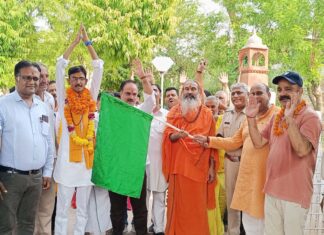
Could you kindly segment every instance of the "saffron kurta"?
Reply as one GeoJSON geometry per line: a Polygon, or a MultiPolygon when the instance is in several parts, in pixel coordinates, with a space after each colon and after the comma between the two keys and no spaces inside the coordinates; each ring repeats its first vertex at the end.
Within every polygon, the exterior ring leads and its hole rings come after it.
{"type": "MultiPolygon", "coordinates": [[[[210,149],[202,147],[188,137],[180,139],[175,142],[170,141],[170,135],[177,131],[167,127],[164,133],[163,142],[163,172],[169,183],[167,219],[167,224],[165,233],[168,235],[182,234],[191,235],[208,235],[209,233],[207,214],[208,201],[211,208],[216,205],[210,205],[215,204],[214,191],[212,187],[212,197],[208,198],[207,191],[207,186],[209,163],[209,158],[214,156],[214,151],[210,149]]],[[[193,135],[198,134],[215,136],[215,122],[211,112],[207,107],[201,106],[199,113],[195,113],[186,118],[182,117],[180,105],[177,105],[170,110],[167,117],[167,122],[183,130],[187,131],[193,135]]]]}
{"type": "MultiPolygon", "coordinates": [[[[210,147],[215,148],[219,148],[227,150],[236,149],[243,145],[240,166],[238,176],[232,201],[231,208],[242,211],[256,218],[260,219],[264,218],[264,199],[265,195],[263,189],[265,181],[266,169],[266,163],[269,151],[269,146],[268,144],[259,149],[255,148],[250,137],[248,127],[247,121],[245,120],[238,131],[231,138],[210,138],[210,147]]],[[[258,130],[262,130],[272,117],[278,110],[273,104],[264,115],[257,117],[258,130]]]]}

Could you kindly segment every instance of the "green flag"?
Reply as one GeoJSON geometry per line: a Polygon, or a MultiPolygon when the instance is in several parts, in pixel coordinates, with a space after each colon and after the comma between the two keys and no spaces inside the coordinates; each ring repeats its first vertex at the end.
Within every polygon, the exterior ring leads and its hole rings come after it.
{"type": "Polygon", "coordinates": [[[92,174],[92,182],[96,185],[107,189],[116,193],[136,198],[140,197],[144,177],[147,152],[152,116],[136,108],[131,106],[126,103],[107,94],[101,95],[101,108],[96,143],[94,162],[92,174]]]}

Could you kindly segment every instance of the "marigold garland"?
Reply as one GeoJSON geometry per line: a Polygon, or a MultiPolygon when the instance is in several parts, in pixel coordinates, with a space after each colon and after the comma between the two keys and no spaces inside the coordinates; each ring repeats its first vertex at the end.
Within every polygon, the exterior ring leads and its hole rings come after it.
{"type": "Polygon", "coordinates": [[[79,93],[75,92],[72,88],[68,88],[66,91],[67,97],[65,102],[69,105],[70,108],[72,113],[77,114],[83,114],[88,111],[91,113],[96,111],[96,103],[93,101],[89,90],[86,88],[81,92],[79,93]]]}
{"type": "Polygon", "coordinates": [[[64,109],[64,113],[68,126],[68,130],[72,139],[74,143],[80,146],[88,146],[88,151],[93,153],[93,141],[95,130],[94,117],[94,113],[96,109],[96,104],[92,99],[89,90],[85,88],[82,92],[78,93],[74,91],[70,88],[68,88],[66,94],[67,94],[66,103],[64,109]],[[88,128],[86,138],[82,138],[77,135],[75,131],[75,125],[79,125],[82,120],[83,114],[88,112],[89,113],[87,118],[89,119],[88,124],[88,128]],[[78,123],[75,123],[72,116],[72,113],[82,115],[78,123]]]}
{"type": "MultiPolygon", "coordinates": [[[[274,122],[274,132],[275,136],[279,136],[283,134],[284,130],[288,128],[288,126],[285,120],[281,121],[283,117],[285,112],[285,108],[283,107],[276,116],[274,122]],[[280,121],[281,123],[281,127],[283,128],[280,128],[280,121]]],[[[294,111],[293,117],[295,118],[306,104],[306,103],[303,99],[297,106],[294,111]]]]}

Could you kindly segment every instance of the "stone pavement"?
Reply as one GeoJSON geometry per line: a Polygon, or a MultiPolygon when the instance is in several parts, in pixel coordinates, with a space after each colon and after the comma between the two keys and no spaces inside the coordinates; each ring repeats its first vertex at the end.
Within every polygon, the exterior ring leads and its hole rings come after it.
{"type": "Polygon", "coordinates": [[[305,226],[305,235],[324,235],[324,214],[321,210],[319,205],[322,199],[324,192],[324,179],[321,179],[321,162],[324,161],[323,152],[324,140],[324,136],[322,136],[321,141],[321,143],[318,150],[318,154],[315,172],[313,180],[313,184],[314,190],[311,204],[307,218],[305,226]]]}

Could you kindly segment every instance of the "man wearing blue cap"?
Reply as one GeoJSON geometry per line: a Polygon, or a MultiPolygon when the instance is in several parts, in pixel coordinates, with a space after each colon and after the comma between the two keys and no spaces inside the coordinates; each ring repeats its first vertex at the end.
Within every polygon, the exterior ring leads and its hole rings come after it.
{"type": "Polygon", "coordinates": [[[280,111],[271,120],[260,133],[256,124],[256,118],[260,105],[253,96],[249,96],[249,104],[246,109],[246,114],[249,126],[249,130],[251,138],[255,147],[259,148],[268,143],[270,148],[266,169],[266,179],[264,191],[266,195],[265,202],[265,231],[267,235],[274,234],[287,234],[302,235],[304,230],[304,226],[308,210],[310,206],[313,189],[312,180],[315,168],[317,148],[321,129],[320,121],[314,110],[308,106],[302,98],[303,90],[303,80],[299,74],[294,72],[289,71],[274,78],[272,82],[277,85],[277,95],[282,107],[280,111]]]}

